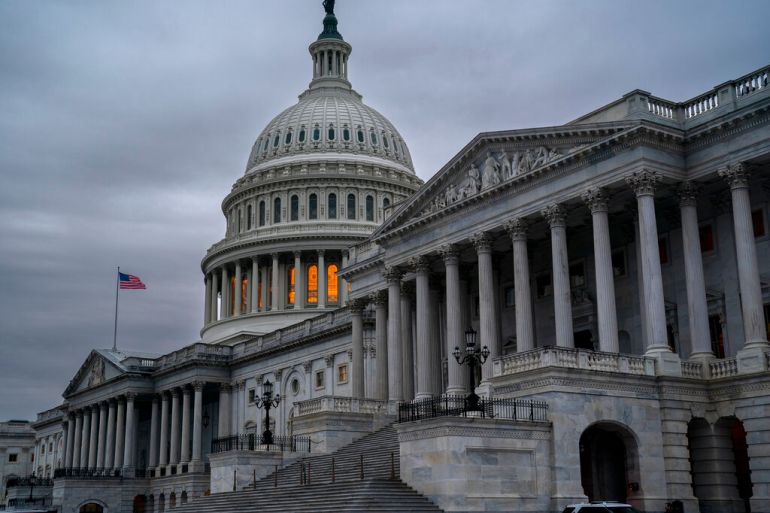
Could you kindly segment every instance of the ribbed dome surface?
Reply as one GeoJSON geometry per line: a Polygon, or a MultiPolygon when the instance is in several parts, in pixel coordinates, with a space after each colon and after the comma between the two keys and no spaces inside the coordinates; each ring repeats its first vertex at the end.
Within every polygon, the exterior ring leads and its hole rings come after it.
{"type": "Polygon", "coordinates": [[[394,126],[382,115],[372,108],[365,105],[355,91],[336,88],[324,88],[316,90],[308,90],[300,97],[300,101],[282,112],[271,121],[259,136],[253,147],[247,167],[247,171],[270,161],[292,155],[305,155],[315,153],[344,153],[373,156],[392,161],[414,172],[412,161],[407,146],[394,126]]]}

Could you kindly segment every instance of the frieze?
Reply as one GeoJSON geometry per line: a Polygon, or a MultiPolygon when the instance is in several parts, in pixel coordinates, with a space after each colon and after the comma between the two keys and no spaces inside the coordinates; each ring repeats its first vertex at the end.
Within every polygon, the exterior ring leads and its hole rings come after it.
{"type": "MultiPolygon", "coordinates": [[[[649,385],[618,383],[589,379],[577,379],[573,377],[548,377],[540,379],[517,383],[502,385],[495,385],[495,391],[497,395],[501,395],[549,387],[562,387],[576,390],[582,393],[586,390],[600,390],[631,393],[643,395],[648,399],[656,399],[659,392],[658,388],[655,384],[649,385]]],[[[634,376],[636,379],[640,376],[634,376]]]]}
{"type": "MultiPolygon", "coordinates": [[[[550,429],[545,430],[540,426],[550,425],[550,423],[544,423],[531,423],[541,428],[532,430],[518,429],[514,430],[502,428],[486,428],[474,426],[463,426],[459,425],[451,426],[439,426],[425,429],[403,432],[399,433],[399,442],[406,442],[433,438],[455,436],[459,437],[490,438],[497,438],[527,440],[550,440],[552,436],[550,429]]],[[[514,424],[515,420],[510,423],[514,424]]]]}

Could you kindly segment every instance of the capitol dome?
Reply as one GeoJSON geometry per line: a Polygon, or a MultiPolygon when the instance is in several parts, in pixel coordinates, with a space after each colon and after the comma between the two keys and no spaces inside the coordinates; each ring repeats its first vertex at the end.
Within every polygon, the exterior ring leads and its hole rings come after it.
{"type": "Polygon", "coordinates": [[[226,221],[225,237],[210,247],[201,264],[206,284],[204,326],[200,333],[205,342],[226,344],[273,331],[347,305],[347,283],[338,274],[347,264],[348,248],[366,240],[395,208],[420,187],[406,143],[392,124],[382,114],[364,104],[348,80],[348,59],[353,48],[339,34],[332,2],[325,2],[324,30],[309,48],[312,59],[312,80],[297,102],[271,120],[253,144],[244,175],[238,179],[221,204],[226,221]]]}

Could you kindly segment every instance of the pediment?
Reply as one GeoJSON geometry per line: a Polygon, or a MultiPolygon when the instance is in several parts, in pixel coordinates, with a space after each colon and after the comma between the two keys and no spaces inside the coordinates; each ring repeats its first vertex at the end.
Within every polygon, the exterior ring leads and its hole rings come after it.
{"type": "Polygon", "coordinates": [[[71,381],[64,393],[65,396],[92,388],[98,387],[99,385],[122,374],[124,372],[95,349],[89,355],[71,381]]]}
{"type": "Polygon", "coordinates": [[[575,156],[628,128],[628,124],[609,123],[582,127],[566,126],[547,129],[521,130],[481,134],[476,137],[382,225],[373,236],[377,238],[413,221],[423,219],[441,211],[454,209],[457,205],[475,197],[479,197],[507,183],[534,178],[543,170],[569,160],[574,160],[575,156]]]}

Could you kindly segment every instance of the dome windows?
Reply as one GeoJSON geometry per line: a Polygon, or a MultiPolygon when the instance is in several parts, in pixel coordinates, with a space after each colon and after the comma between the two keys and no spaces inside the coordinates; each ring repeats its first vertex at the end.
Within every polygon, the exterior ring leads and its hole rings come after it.
{"type": "Polygon", "coordinates": [[[371,143],[373,146],[377,146],[378,145],[378,141],[377,134],[373,131],[375,130],[371,130],[370,133],[370,139],[371,143]]]}
{"type": "Polygon", "coordinates": [[[317,194],[313,193],[309,195],[308,208],[308,214],[309,219],[314,220],[318,218],[318,199],[317,194]]]}
{"type": "Polygon", "coordinates": [[[334,141],[336,136],[336,132],[334,126],[332,125],[330,125],[328,129],[328,140],[330,141],[334,141]]]}
{"type": "Polygon", "coordinates": [[[260,201],[259,203],[258,220],[259,226],[264,226],[266,222],[266,208],[265,201],[260,201]]]}
{"type": "Polygon", "coordinates": [[[390,205],[391,203],[389,198],[385,197],[382,204],[383,206],[383,210],[384,210],[391,206],[390,205]]]}
{"type": "Polygon", "coordinates": [[[312,138],[314,142],[315,142],[319,141],[321,137],[321,133],[320,129],[317,124],[313,129],[312,138]]]}
{"type": "Polygon", "coordinates": [[[337,304],[339,300],[338,299],[338,281],[337,277],[338,267],[334,264],[330,264],[327,268],[327,304],[337,304]]]}
{"type": "Polygon", "coordinates": [[[358,127],[357,134],[357,139],[358,143],[362,144],[365,142],[365,138],[363,130],[362,131],[361,127],[358,127]]]}
{"type": "Polygon", "coordinates": [[[290,221],[298,221],[299,217],[299,198],[296,194],[291,196],[290,201],[290,221]]]}
{"type": "Polygon", "coordinates": [[[253,212],[253,208],[251,204],[250,203],[247,207],[247,230],[251,230],[253,221],[252,222],[253,212]]]}
{"type": "Polygon", "coordinates": [[[351,138],[351,134],[349,129],[348,127],[344,127],[343,132],[343,139],[345,142],[349,142],[351,138]]]}
{"type": "Polygon", "coordinates": [[[276,224],[281,222],[281,198],[278,197],[274,199],[273,223],[276,224]]]}
{"type": "Polygon", "coordinates": [[[279,144],[280,140],[280,133],[276,133],[275,137],[274,135],[273,146],[275,148],[277,148],[279,144]]]}
{"type": "Polygon", "coordinates": [[[293,133],[290,129],[286,134],[285,137],[284,144],[287,145],[291,144],[292,140],[293,133]]]}
{"type": "Polygon", "coordinates": [[[374,221],[374,199],[372,195],[367,195],[365,199],[365,209],[366,221],[374,221]]]}
{"type": "Polygon", "coordinates": [[[352,220],[356,220],[356,200],[355,195],[351,193],[347,197],[347,219],[352,220]]]}
{"type": "Polygon", "coordinates": [[[337,196],[335,193],[331,193],[328,197],[327,203],[328,207],[328,219],[337,219],[337,196]]]}
{"type": "Polygon", "coordinates": [[[302,144],[303,143],[305,142],[306,138],[306,131],[304,126],[302,126],[299,133],[298,138],[298,142],[302,144]]]}
{"type": "Polygon", "coordinates": [[[390,145],[389,144],[389,140],[388,136],[383,134],[382,141],[383,139],[383,145],[385,149],[389,149],[390,145]]]}

